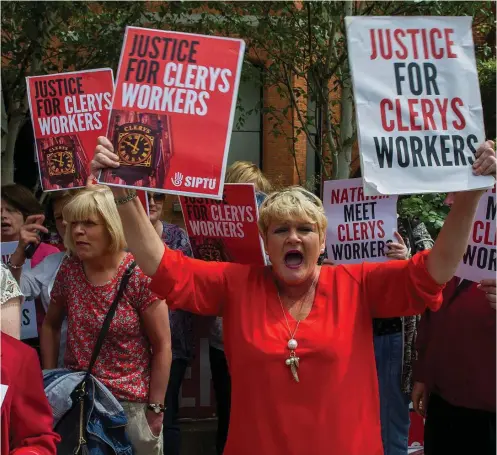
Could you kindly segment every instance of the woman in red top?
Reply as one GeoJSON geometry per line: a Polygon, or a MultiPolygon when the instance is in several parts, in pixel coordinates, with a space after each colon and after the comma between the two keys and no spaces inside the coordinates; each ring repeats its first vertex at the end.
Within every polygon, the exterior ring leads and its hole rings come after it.
{"type": "MultiPolygon", "coordinates": [[[[126,245],[122,228],[112,194],[108,187],[95,185],[78,193],[63,209],[63,217],[66,223],[65,244],[71,256],[65,259],[58,272],[51,295],[51,301],[42,329],[41,344],[43,365],[46,370],[56,368],[57,364],[61,323],[66,312],[68,324],[66,352],[64,362],[67,368],[78,371],[87,370],[95,343],[106,315],[114,299],[122,277],[133,260],[132,254],[124,252],[126,245]]],[[[171,359],[170,336],[168,310],[164,301],[157,298],[148,288],[150,281],[137,266],[132,274],[123,296],[119,303],[92,374],[106,386],[121,403],[128,418],[127,432],[136,455],[162,455],[162,439],[161,434],[164,398],[168,381],[171,359]]]]}
{"type": "Polygon", "coordinates": [[[1,383],[0,387],[1,425],[1,455],[56,455],[56,445],[60,440],[60,436],[53,432],[53,421],[52,412],[44,392],[42,374],[36,352],[28,346],[0,331],[1,351],[1,383]]]}
{"type": "MultiPolygon", "coordinates": [[[[372,317],[382,318],[419,314],[428,306],[434,310],[441,304],[443,284],[452,277],[464,252],[481,190],[460,193],[432,251],[421,253],[409,260],[320,268],[316,263],[325,242],[326,219],[321,201],[312,194],[300,188],[292,188],[269,196],[261,206],[259,226],[272,267],[268,267],[197,261],[165,248],[154,232],[139,201],[130,191],[119,210],[129,247],[146,274],[153,276],[151,288],[166,298],[172,308],[180,308],[206,315],[222,314],[225,322],[224,338],[226,355],[232,377],[232,402],[230,426],[224,455],[330,455],[379,455],[383,453],[380,433],[378,391],[372,339],[372,317]]],[[[100,138],[92,166],[93,173],[103,167],[118,167],[118,160],[108,139],[100,138]]],[[[477,152],[476,170],[486,174],[489,167],[495,166],[495,154],[488,144],[477,152]]],[[[127,194],[125,189],[115,189],[115,197],[122,198],[127,194]]]]}

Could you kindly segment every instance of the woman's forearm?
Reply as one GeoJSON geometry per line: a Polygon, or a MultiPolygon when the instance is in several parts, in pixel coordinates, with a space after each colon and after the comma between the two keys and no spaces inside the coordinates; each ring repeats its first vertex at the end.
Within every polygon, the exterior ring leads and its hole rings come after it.
{"type": "Polygon", "coordinates": [[[40,338],[40,348],[42,365],[43,369],[57,369],[60,341],[60,335],[61,331],[60,326],[58,329],[49,324],[45,321],[42,326],[40,338]]]}
{"type": "Polygon", "coordinates": [[[21,297],[16,297],[9,300],[2,305],[1,306],[1,330],[5,333],[13,337],[13,338],[20,339],[21,315],[21,297]]]}
{"type": "Polygon", "coordinates": [[[172,358],[171,347],[169,344],[164,344],[158,348],[154,347],[151,368],[151,377],[149,395],[149,403],[164,403],[170,372],[172,358]]]}
{"type": "MultiPolygon", "coordinates": [[[[119,205],[118,209],[121,219],[127,244],[130,251],[133,255],[138,265],[145,274],[149,276],[153,276],[158,268],[164,253],[164,245],[147,216],[139,199],[135,198],[129,202],[119,205]]],[[[114,192],[116,198],[121,196],[114,192]]]]}
{"type": "Polygon", "coordinates": [[[466,250],[473,223],[474,218],[479,201],[482,195],[482,191],[457,192],[454,202],[427,260],[427,267],[428,271],[435,281],[440,284],[444,284],[452,278],[466,250]]]}

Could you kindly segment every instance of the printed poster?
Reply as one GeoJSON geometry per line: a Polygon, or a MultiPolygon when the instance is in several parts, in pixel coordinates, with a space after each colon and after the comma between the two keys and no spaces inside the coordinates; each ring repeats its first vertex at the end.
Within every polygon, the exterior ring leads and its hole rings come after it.
{"type": "Polygon", "coordinates": [[[36,143],[37,159],[43,191],[52,191],[84,187],[89,174],[89,164],[93,156],[98,137],[106,135],[113,94],[113,74],[110,68],[28,77],[27,84],[29,105],[36,143]]]}
{"type": "Polygon", "coordinates": [[[120,160],[120,168],[104,170],[99,177],[100,182],[110,185],[125,186],[190,196],[222,198],[223,185],[245,45],[240,39],[191,34],[134,27],[127,27],[122,48],[108,135],[120,160]]]}
{"type": "Polygon", "coordinates": [[[485,139],[480,91],[476,68],[471,23],[471,17],[354,17],[346,17],[347,37],[355,101],[361,162],[366,194],[404,194],[461,191],[492,186],[495,181],[490,177],[473,176],[471,166],[477,148],[485,139]]]}
{"type": "Polygon", "coordinates": [[[459,266],[455,274],[458,277],[476,282],[486,279],[495,279],[496,275],[496,224],[495,220],[496,212],[496,189],[495,186],[483,194],[478,205],[467,249],[459,266]]]}
{"type": "MultiPolygon", "coordinates": [[[[21,340],[34,338],[38,337],[35,303],[34,300],[24,300],[21,309],[21,340]]],[[[9,258],[17,248],[18,242],[14,241],[15,242],[0,242],[1,261],[6,264],[9,258]]],[[[31,260],[26,260],[23,267],[23,271],[31,269],[31,260]]]]}
{"type": "Polygon", "coordinates": [[[222,199],[179,197],[187,231],[195,258],[208,261],[233,262],[244,264],[265,264],[262,242],[257,225],[258,211],[253,184],[225,184],[222,199]]]}
{"type": "Polygon", "coordinates": [[[381,195],[377,196],[366,196],[363,187],[363,181],[360,177],[355,179],[324,181],[323,203],[328,221],[326,244],[329,259],[336,264],[350,264],[367,262],[383,262],[389,259],[385,256],[388,251],[387,243],[396,241],[394,233],[397,229],[397,196],[381,195]]]}

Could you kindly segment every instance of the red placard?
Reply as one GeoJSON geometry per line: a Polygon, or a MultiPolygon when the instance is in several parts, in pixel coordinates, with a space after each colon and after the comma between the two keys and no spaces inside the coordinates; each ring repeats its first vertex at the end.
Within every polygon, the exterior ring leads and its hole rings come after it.
{"type": "Polygon", "coordinates": [[[145,191],[137,191],[137,194],[138,198],[142,204],[146,212],[148,217],[150,217],[149,205],[147,192],[145,191]]]}
{"type": "Polygon", "coordinates": [[[99,179],[104,184],[150,189],[179,195],[221,197],[245,45],[243,40],[132,27],[127,26],[120,60],[108,134],[120,159],[121,166],[117,169],[102,172],[99,179]]]}
{"type": "Polygon", "coordinates": [[[35,138],[41,184],[44,191],[52,191],[73,188],[84,187],[89,174],[89,164],[92,158],[98,137],[106,134],[113,93],[113,76],[112,69],[100,69],[39,76],[27,77],[28,98],[35,138]]]}
{"type": "Polygon", "coordinates": [[[261,240],[257,225],[258,212],[253,184],[225,184],[222,200],[203,198],[180,197],[180,201],[187,231],[195,258],[210,261],[233,262],[240,263],[265,265],[261,240]]]}

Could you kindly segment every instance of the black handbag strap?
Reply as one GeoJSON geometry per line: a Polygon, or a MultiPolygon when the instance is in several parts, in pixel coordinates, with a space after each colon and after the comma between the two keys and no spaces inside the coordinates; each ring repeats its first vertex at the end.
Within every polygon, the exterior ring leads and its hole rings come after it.
{"type": "Polygon", "coordinates": [[[115,298],[105,318],[97,340],[93,350],[91,359],[85,378],[86,379],[90,376],[103,344],[103,342],[110,326],[119,302],[122,297],[136,264],[134,261],[128,267],[122,278],[115,298]]]}

